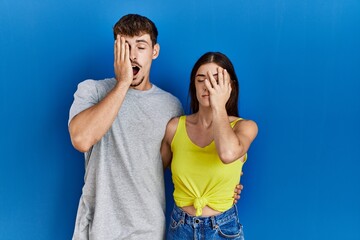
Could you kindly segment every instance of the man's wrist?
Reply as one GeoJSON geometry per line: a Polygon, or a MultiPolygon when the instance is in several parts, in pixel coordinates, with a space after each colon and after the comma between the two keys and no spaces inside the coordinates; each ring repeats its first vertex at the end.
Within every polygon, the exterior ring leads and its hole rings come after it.
{"type": "Polygon", "coordinates": [[[114,88],[117,91],[125,91],[123,90],[127,91],[130,88],[131,82],[120,81],[117,79],[116,78],[117,82],[114,88]]]}

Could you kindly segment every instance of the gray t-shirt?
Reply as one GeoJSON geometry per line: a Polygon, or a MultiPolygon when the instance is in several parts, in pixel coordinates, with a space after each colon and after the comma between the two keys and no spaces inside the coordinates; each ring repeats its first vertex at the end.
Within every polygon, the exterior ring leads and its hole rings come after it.
{"type": "MultiPolygon", "coordinates": [[[[92,148],[89,152],[85,153],[85,183],[83,187],[78,209],[73,239],[111,240],[116,239],[148,239],[159,240],[164,238],[165,226],[165,196],[163,170],[160,152],[160,147],[167,123],[170,119],[183,113],[181,104],[177,98],[153,85],[151,89],[144,91],[129,89],[117,117],[108,131],[92,148]]],[[[79,84],[74,96],[74,101],[70,110],[69,123],[76,114],[100,102],[116,84],[116,80],[112,78],[98,81],[92,80],[87,80],[79,84]]]]}

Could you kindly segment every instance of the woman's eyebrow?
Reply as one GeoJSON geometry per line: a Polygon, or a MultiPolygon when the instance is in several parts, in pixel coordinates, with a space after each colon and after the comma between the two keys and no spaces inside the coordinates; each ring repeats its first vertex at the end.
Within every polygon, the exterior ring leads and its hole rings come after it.
{"type": "Polygon", "coordinates": [[[198,74],[194,77],[205,77],[207,75],[203,74],[198,74]]]}
{"type": "MultiPolygon", "coordinates": [[[[194,77],[206,77],[206,74],[198,74],[194,77]]],[[[218,76],[218,73],[216,73],[212,75],[215,77],[218,76]]]]}

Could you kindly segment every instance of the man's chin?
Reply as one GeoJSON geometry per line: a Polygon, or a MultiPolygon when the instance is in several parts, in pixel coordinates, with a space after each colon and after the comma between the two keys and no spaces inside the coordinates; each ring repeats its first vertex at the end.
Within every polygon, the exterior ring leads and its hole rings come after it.
{"type": "Polygon", "coordinates": [[[144,80],[144,77],[139,80],[135,79],[134,79],[131,84],[130,86],[132,87],[136,87],[140,85],[144,80]]]}

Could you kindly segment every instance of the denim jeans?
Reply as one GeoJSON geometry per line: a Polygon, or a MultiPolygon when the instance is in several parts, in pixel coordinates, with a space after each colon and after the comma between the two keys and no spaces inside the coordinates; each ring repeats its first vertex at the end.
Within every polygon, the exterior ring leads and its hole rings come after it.
{"type": "Polygon", "coordinates": [[[227,239],[231,239],[244,240],[243,228],[239,221],[237,209],[236,204],[232,208],[218,215],[210,217],[197,217],[189,215],[180,208],[176,206],[174,206],[171,216],[166,240],[192,240],[227,239]]]}

